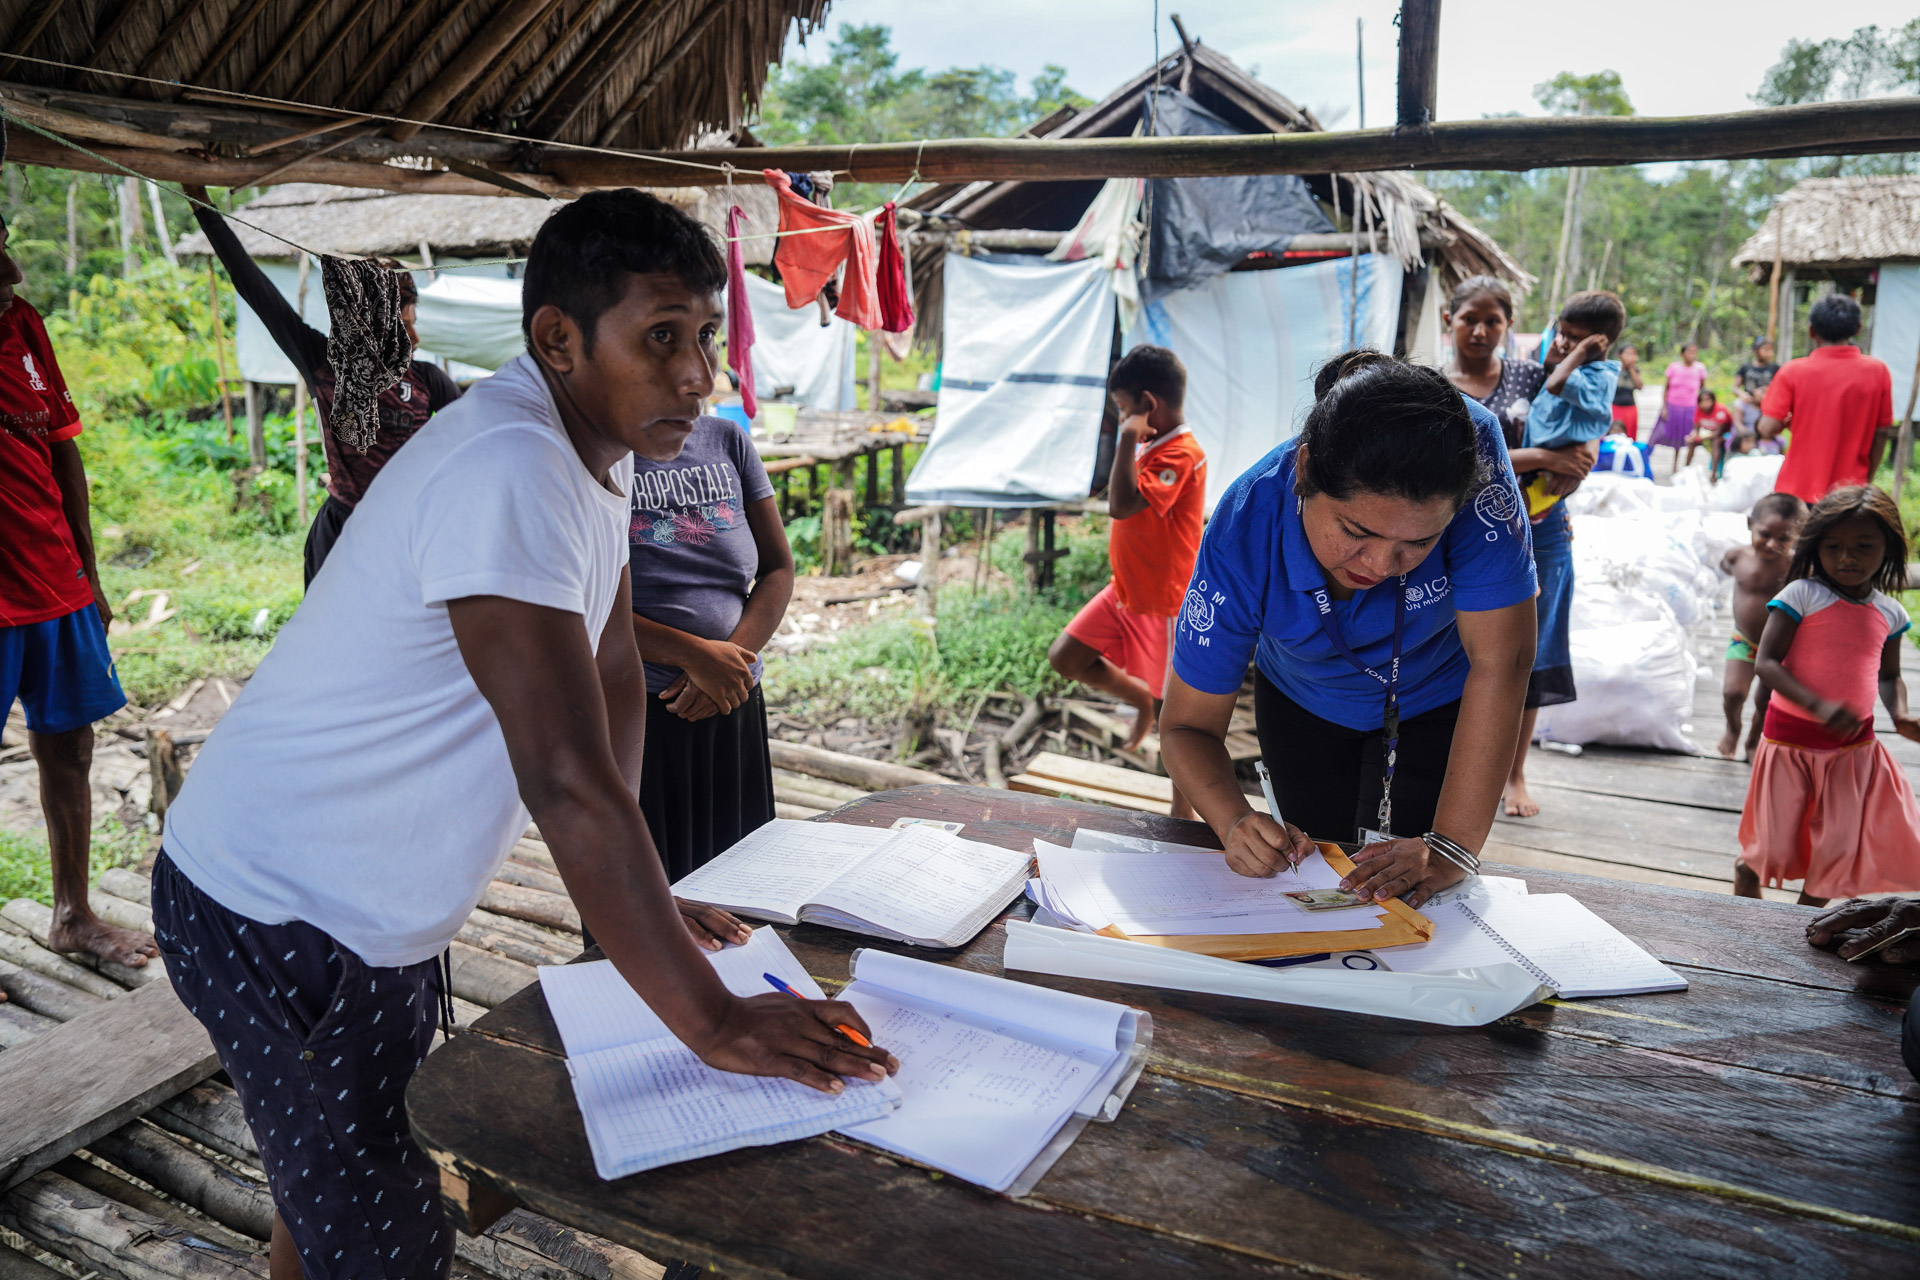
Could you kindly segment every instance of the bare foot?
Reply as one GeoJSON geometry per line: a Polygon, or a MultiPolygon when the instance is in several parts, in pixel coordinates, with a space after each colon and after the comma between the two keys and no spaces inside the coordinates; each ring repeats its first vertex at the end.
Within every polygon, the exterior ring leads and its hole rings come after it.
{"type": "Polygon", "coordinates": [[[1142,704],[1136,704],[1136,716],[1131,734],[1122,746],[1124,750],[1136,750],[1140,748],[1146,737],[1155,728],[1155,717],[1152,704],[1150,699],[1142,704]]]}
{"type": "Polygon", "coordinates": [[[1737,727],[1730,727],[1723,735],[1717,745],[1717,751],[1723,758],[1734,759],[1739,745],[1739,736],[1737,727]]]}
{"type": "Polygon", "coordinates": [[[1538,803],[1533,800],[1523,780],[1514,780],[1510,779],[1503,790],[1503,803],[1505,815],[1509,817],[1530,818],[1538,815],[1540,811],[1538,803]]]}
{"type": "Polygon", "coordinates": [[[114,926],[90,913],[82,918],[63,921],[57,918],[49,930],[49,947],[56,952],[83,952],[133,968],[144,966],[150,957],[158,957],[159,950],[153,938],[143,933],[114,926]]]}
{"type": "Polygon", "coordinates": [[[1744,861],[1736,859],[1734,866],[1734,895],[1748,898],[1759,898],[1763,896],[1761,891],[1762,887],[1758,875],[1744,861]]]}

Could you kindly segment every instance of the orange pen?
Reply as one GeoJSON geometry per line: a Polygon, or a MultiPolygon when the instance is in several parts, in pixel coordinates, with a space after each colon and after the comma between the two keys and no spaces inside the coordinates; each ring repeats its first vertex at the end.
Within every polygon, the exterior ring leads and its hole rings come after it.
{"type": "MultiPolygon", "coordinates": [[[[861,1048],[872,1048],[871,1042],[856,1030],[841,1023],[834,1028],[861,1048]]],[[[797,999],[807,999],[803,995],[778,977],[770,973],[763,973],[763,977],[778,990],[797,999]]]]}

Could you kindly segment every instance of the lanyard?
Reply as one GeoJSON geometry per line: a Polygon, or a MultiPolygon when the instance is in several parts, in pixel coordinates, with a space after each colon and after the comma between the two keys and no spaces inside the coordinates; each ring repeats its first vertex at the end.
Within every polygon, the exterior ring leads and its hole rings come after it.
{"type": "Polygon", "coordinates": [[[1401,575],[1398,580],[1389,675],[1384,675],[1362,662],[1346,642],[1334,617],[1330,597],[1323,587],[1312,592],[1323,630],[1338,652],[1357,670],[1376,680],[1384,689],[1383,733],[1385,740],[1385,764],[1382,796],[1378,814],[1379,830],[1382,835],[1391,835],[1391,791],[1397,760],[1399,713],[1397,695],[1406,609],[1406,575],[1401,575]]]}

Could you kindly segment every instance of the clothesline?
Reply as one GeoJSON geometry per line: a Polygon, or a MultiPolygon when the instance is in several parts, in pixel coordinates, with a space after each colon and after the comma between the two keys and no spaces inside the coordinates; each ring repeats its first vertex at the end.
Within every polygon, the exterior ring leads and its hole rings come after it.
{"type": "MultiPolygon", "coordinates": [[[[100,163],[162,190],[167,189],[159,181],[115,160],[101,155],[64,136],[16,116],[9,116],[0,110],[0,122],[9,122],[78,152],[100,163]]],[[[183,190],[179,193],[191,203],[288,246],[303,254],[314,256],[356,257],[361,255],[341,254],[328,255],[300,244],[240,216],[221,210],[210,202],[200,200],[183,190]]],[[[828,226],[785,231],[775,231],[724,237],[722,243],[798,236],[841,229],[828,226]]],[[[529,261],[525,256],[472,261],[428,268],[437,271],[451,271],[497,266],[520,265],[529,261]]],[[[729,176],[740,171],[730,164],[727,168],[729,176]]],[[[859,216],[869,217],[880,212],[876,210],[859,216]]]]}

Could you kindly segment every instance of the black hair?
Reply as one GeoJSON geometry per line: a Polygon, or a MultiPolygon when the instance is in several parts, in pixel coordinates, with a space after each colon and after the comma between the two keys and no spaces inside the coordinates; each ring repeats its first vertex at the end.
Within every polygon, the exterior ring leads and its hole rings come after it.
{"type": "Polygon", "coordinates": [[[1611,344],[1617,341],[1625,323],[1624,305],[1615,293],[1599,290],[1588,290],[1575,293],[1568,298],[1560,313],[1560,319],[1605,336],[1611,344]]]}
{"type": "Polygon", "coordinates": [[[1870,584],[1888,594],[1906,589],[1907,538],[1899,511],[1892,498],[1877,486],[1857,485],[1837,488],[1813,506],[1798,536],[1788,575],[1789,582],[1807,577],[1827,581],[1819,557],[1819,543],[1833,527],[1855,516],[1868,515],[1880,526],[1886,544],[1883,559],[1870,584]]]}
{"type": "Polygon", "coordinates": [[[1795,494],[1777,491],[1765,495],[1757,501],[1751,509],[1749,519],[1756,521],[1769,515],[1777,515],[1790,520],[1798,521],[1805,519],[1808,509],[1806,503],[1795,494]]]}
{"type": "Polygon", "coordinates": [[[1711,402],[1717,407],[1718,403],[1717,394],[1709,388],[1702,386],[1696,397],[1696,405],[1698,400],[1703,398],[1711,402]]]}
{"type": "Polygon", "coordinates": [[[1514,308],[1512,296],[1508,286],[1497,278],[1485,274],[1468,277],[1457,284],[1449,296],[1447,311],[1451,313],[1458,310],[1462,304],[1474,297],[1484,294],[1493,298],[1503,311],[1510,324],[1513,318],[1514,308]]]}
{"type": "Polygon", "coordinates": [[[1164,346],[1140,345],[1126,352],[1114,366],[1108,378],[1108,389],[1136,395],[1150,392],[1167,405],[1177,408],[1183,405],[1187,378],[1185,366],[1174,352],[1164,346]]]}
{"type": "Polygon", "coordinates": [[[726,286],[725,258],[700,222],[664,201],[631,187],[590,192],[557,211],[542,224],[530,249],[523,280],[523,334],[532,345],[531,321],[541,306],[554,305],[580,325],[587,350],[591,351],[598,319],[624,297],[629,274],[670,274],[698,293],[718,292],[726,286]]]}
{"type": "Polygon", "coordinates": [[[1420,501],[1446,496],[1460,506],[1489,479],[1490,469],[1478,450],[1474,422],[1462,397],[1442,372],[1371,350],[1351,350],[1330,360],[1317,371],[1314,387],[1315,401],[1301,430],[1301,446],[1307,456],[1297,475],[1296,492],[1303,497],[1323,493],[1342,501],[1361,491],[1420,501]]]}
{"type": "Polygon", "coordinates": [[[1855,300],[1844,294],[1835,293],[1822,297],[1814,303],[1809,312],[1809,327],[1816,336],[1827,342],[1842,342],[1854,337],[1861,329],[1861,308],[1855,300]]]}
{"type": "Polygon", "coordinates": [[[1765,336],[1756,336],[1752,341],[1750,345],[1751,350],[1757,353],[1761,347],[1775,345],[1772,338],[1765,336]]]}

